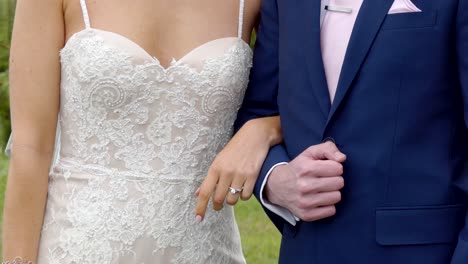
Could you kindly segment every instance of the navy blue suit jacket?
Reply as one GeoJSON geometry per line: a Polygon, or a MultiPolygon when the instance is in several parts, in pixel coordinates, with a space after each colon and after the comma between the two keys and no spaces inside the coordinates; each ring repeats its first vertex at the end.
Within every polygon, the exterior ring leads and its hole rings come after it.
{"type": "MultiPolygon", "coordinates": [[[[292,226],[279,217],[266,210],[274,223],[283,234],[279,263],[336,264],[358,263],[383,264],[468,264],[468,228],[466,210],[468,203],[468,0],[412,0],[424,12],[386,15],[394,0],[364,0],[351,37],[333,105],[330,103],[320,47],[320,0],[264,0],[250,84],[236,124],[237,129],[249,119],[280,114],[285,143],[272,149],[268,156],[258,182],[262,183],[266,172],[276,163],[291,160],[308,147],[320,143],[327,137],[332,137],[348,158],[344,166],[345,187],[335,216],[315,222],[299,222],[296,226],[292,226]]],[[[260,187],[257,183],[256,194],[258,198],[260,187]]]]}

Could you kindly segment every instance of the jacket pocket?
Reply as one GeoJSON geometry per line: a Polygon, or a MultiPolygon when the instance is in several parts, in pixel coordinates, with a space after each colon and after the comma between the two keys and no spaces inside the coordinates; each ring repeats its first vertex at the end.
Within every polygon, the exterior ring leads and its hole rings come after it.
{"type": "Polygon", "coordinates": [[[457,241],[458,235],[464,224],[466,213],[466,205],[447,205],[445,206],[409,207],[395,207],[377,208],[376,213],[376,240],[378,244],[386,246],[397,245],[437,244],[442,243],[451,243],[457,241]]]}
{"type": "Polygon", "coordinates": [[[437,11],[424,11],[422,12],[404,13],[392,14],[388,14],[382,26],[382,30],[407,29],[426,28],[435,27],[437,20],[437,11]]]}

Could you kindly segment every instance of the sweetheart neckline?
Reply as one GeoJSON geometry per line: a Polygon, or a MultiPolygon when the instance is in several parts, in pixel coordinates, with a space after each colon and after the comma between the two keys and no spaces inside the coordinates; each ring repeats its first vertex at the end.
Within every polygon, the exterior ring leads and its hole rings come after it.
{"type": "Polygon", "coordinates": [[[64,46],[60,51],[61,52],[67,48],[71,40],[77,37],[77,36],[86,32],[93,31],[108,33],[116,36],[121,38],[130,43],[145,54],[148,58],[159,65],[163,70],[167,71],[174,66],[194,52],[212,43],[223,40],[234,39],[238,39],[242,44],[250,49],[250,45],[242,39],[237,37],[223,37],[211,40],[201,44],[192,49],[182,56],[181,58],[177,59],[173,58],[168,66],[163,66],[160,61],[156,56],[152,56],[149,52],[140,45],[134,41],[127,37],[121,34],[111,31],[93,28],[86,28],[81,30],[74,33],[67,41],[64,46]]]}

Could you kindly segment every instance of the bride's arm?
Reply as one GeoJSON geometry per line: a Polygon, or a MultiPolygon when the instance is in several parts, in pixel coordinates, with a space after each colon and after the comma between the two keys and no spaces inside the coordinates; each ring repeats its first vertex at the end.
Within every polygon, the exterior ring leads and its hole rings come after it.
{"type": "Polygon", "coordinates": [[[62,4],[62,0],[18,0],[13,33],[10,62],[10,92],[13,134],[13,140],[9,173],[5,201],[3,229],[3,255],[4,261],[12,261],[16,256],[36,264],[40,234],[42,226],[48,186],[48,173],[52,158],[59,105],[59,94],[60,72],[59,52],[64,43],[64,28],[62,4]]]}
{"type": "Polygon", "coordinates": [[[251,197],[256,181],[263,163],[270,148],[282,142],[282,134],[279,116],[251,119],[238,131],[227,145],[218,155],[211,166],[207,175],[198,192],[197,190],[198,202],[196,208],[196,215],[198,222],[204,218],[210,197],[213,193],[213,208],[218,211],[223,207],[224,201],[231,205],[235,205],[239,198],[246,200],[251,197]],[[238,194],[229,193],[229,187],[243,188],[242,192],[238,194]]]}

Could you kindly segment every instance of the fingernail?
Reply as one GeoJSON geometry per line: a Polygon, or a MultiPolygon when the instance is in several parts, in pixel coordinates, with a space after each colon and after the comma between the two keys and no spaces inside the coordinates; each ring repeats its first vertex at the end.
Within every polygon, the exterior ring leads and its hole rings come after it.
{"type": "Polygon", "coordinates": [[[197,223],[201,223],[203,219],[202,218],[200,215],[197,215],[195,219],[197,223]]]}
{"type": "Polygon", "coordinates": [[[198,188],[195,193],[196,196],[198,196],[200,191],[200,188],[198,188]]]}
{"type": "Polygon", "coordinates": [[[343,159],[346,158],[346,155],[340,152],[336,152],[335,155],[335,157],[339,159],[343,159]]]}

